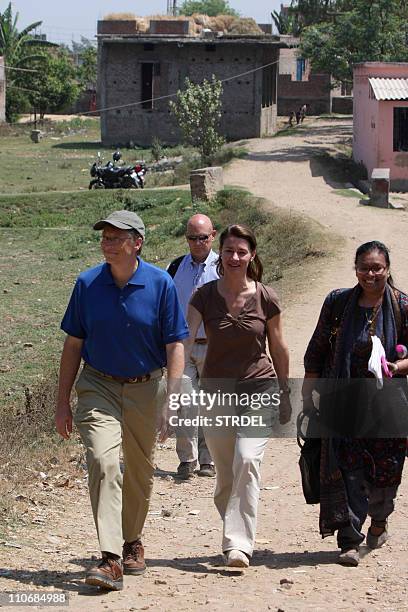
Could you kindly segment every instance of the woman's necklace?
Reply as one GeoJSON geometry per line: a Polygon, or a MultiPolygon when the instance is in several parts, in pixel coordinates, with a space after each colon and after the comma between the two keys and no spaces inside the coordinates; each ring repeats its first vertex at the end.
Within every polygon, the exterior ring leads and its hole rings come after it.
{"type": "Polygon", "coordinates": [[[375,335],[376,329],[376,320],[382,304],[378,304],[378,305],[374,307],[371,313],[371,316],[368,316],[366,309],[364,312],[367,323],[369,333],[371,336],[375,335]]]}

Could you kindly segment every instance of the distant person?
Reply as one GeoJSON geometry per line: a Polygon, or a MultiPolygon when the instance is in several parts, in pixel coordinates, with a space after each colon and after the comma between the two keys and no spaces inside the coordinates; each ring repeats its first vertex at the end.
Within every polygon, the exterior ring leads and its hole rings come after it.
{"type": "Polygon", "coordinates": [[[320,532],[322,537],[331,536],[337,530],[337,542],[340,549],[338,560],[342,565],[357,566],[360,559],[359,548],[364,539],[370,549],[380,548],[388,538],[388,519],[393,510],[402,474],[407,445],[406,432],[408,358],[398,358],[399,346],[408,346],[408,296],[395,288],[391,277],[389,251],[381,242],[373,241],[361,245],[356,251],[355,260],[356,286],[349,289],[336,289],[327,296],[322,307],[318,322],[304,357],[305,375],[302,392],[304,407],[313,412],[313,391],[324,391],[327,385],[335,389],[328,395],[320,394],[319,413],[322,418],[331,413],[337,420],[328,423],[342,423],[342,429],[333,429],[321,440],[320,475],[320,532]],[[383,367],[374,368],[373,348],[381,343],[385,354],[383,363],[392,373],[392,380],[384,381],[379,387],[376,380],[383,367]],[[385,436],[391,413],[398,414],[396,433],[385,436]],[[361,530],[368,515],[372,519],[366,537],[361,530]],[[366,424],[366,428],[344,429],[353,422],[366,424]],[[393,390],[391,398],[386,394],[393,390]],[[344,421],[339,420],[345,414],[344,421]]]}
{"type": "Polygon", "coordinates": [[[289,115],[289,119],[288,124],[289,122],[289,127],[292,127],[293,125],[293,123],[296,117],[295,116],[295,112],[293,111],[291,111],[289,115]]]}
{"type": "Polygon", "coordinates": [[[302,107],[300,107],[296,112],[296,123],[298,126],[301,120],[302,112],[302,110],[301,112],[302,107]]]}
{"type": "MultiPolygon", "coordinates": [[[[186,230],[186,239],[189,246],[189,254],[177,258],[168,266],[167,271],[173,278],[183,312],[186,316],[190,298],[196,289],[206,283],[215,280],[219,277],[216,266],[218,255],[212,249],[215,233],[211,219],[207,216],[202,214],[196,214],[188,220],[186,230]]],[[[180,462],[177,471],[178,479],[189,479],[194,475],[198,460],[199,464],[198,476],[215,477],[215,471],[213,462],[205,441],[204,435],[201,427],[176,427],[176,451],[180,462]]],[[[199,382],[207,350],[207,339],[203,324],[201,325],[195,338],[193,347],[185,364],[184,373],[193,389],[199,391],[199,382]]],[[[183,418],[193,418],[199,414],[199,406],[191,405],[179,408],[179,416],[183,418]]]]}
{"type": "Polygon", "coordinates": [[[249,567],[255,541],[258,503],[260,487],[260,467],[266,446],[274,424],[279,406],[281,423],[289,422],[291,413],[288,382],[289,354],[283,336],[279,302],[274,289],[261,283],[263,268],[257,252],[256,238],[251,230],[241,225],[231,225],[221,232],[218,269],[220,278],[202,286],[193,294],[188,311],[190,337],[186,343],[187,360],[200,327],[204,323],[208,341],[208,348],[202,375],[201,389],[218,398],[213,408],[205,414],[213,421],[203,425],[205,437],[216,467],[217,479],[214,501],[223,522],[222,549],[227,567],[249,567]],[[242,418],[251,419],[254,415],[265,419],[263,428],[246,428],[242,418]],[[239,419],[238,425],[229,425],[225,419],[231,416],[239,419]],[[218,430],[216,420],[218,415],[226,426],[218,430]],[[266,404],[258,405],[260,394],[266,398],[266,404]],[[273,396],[278,398],[277,404],[267,400],[273,396]],[[224,408],[232,408],[233,414],[225,414],[224,408]],[[269,347],[270,358],[265,347],[269,347]]]}
{"type": "Polygon", "coordinates": [[[189,334],[173,282],[166,272],[143,261],[140,256],[145,236],[145,227],[138,214],[122,209],[95,223],[94,229],[102,231],[101,246],[105,262],[83,272],[78,277],[60,328],[67,334],[61,358],[56,423],[57,432],[67,440],[72,432],[71,391],[82,359],[84,364],[76,384],[78,399],[75,421],[86,450],[89,490],[92,509],[102,555],[101,561],[86,572],[86,583],[110,590],[122,590],[124,573],[135,575],[143,573],[146,568],[141,538],[153,486],[154,452],[158,424],[161,440],[167,436],[169,415],[162,368],[167,367],[167,394],[174,392],[184,370],[184,352],[182,340],[189,334]],[[122,444],[124,468],[123,478],[120,467],[120,450],[122,444]]]}
{"type": "Polygon", "coordinates": [[[306,116],[307,109],[307,105],[305,104],[303,104],[300,109],[300,120],[302,124],[306,116]]]}

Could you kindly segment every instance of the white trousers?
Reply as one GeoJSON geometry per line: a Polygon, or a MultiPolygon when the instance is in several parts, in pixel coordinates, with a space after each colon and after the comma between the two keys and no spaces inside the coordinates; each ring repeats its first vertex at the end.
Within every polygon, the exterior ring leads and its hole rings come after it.
{"type": "MultiPolygon", "coordinates": [[[[272,429],[277,420],[278,410],[273,408],[265,409],[267,426],[259,430],[253,429],[251,434],[258,437],[248,437],[248,430],[239,426],[230,426],[217,431],[212,427],[204,427],[204,432],[208,448],[214,461],[217,477],[214,501],[223,522],[222,550],[225,552],[233,549],[237,549],[252,557],[256,533],[258,504],[261,480],[260,467],[272,429]]],[[[252,414],[246,410],[241,411],[237,409],[235,413],[252,414]]],[[[211,415],[215,418],[217,410],[211,415]]]]}

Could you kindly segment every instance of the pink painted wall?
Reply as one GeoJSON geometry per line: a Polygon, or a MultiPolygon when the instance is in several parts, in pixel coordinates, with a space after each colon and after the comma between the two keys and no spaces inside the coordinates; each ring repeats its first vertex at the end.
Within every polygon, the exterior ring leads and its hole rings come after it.
{"type": "Polygon", "coordinates": [[[378,159],[378,135],[377,131],[379,106],[377,100],[369,98],[369,86],[368,77],[373,75],[366,69],[367,64],[360,65],[355,66],[353,81],[353,159],[358,163],[364,164],[370,177],[373,168],[377,167],[378,159]]]}
{"type": "Polygon", "coordinates": [[[408,188],[408,152],[397,151],[393,151],[393,109],[396,107],[408,107],[408,101],[380,101],[380,117],[379,132],[381,136],[379,143],[378,154],[379,158],[378,162],[380,167],[390,168],[390,177],[392,182],[403,181],[407,183],[404,190],[408,188]]]}
{"type": "Polygon", "coordinates": [[[369,62],[356,65],[354,72],[353,94],[354,98],[353,123],[353,159],[364,164],[370,178],[373,168],[390,168],[390,176],[392,184],[396,189],[408,190],[408,152],[393,152],[393,107],[408,107],[408,101],[393,100],[383,101],[378,101],[370,94],[369,77],[388,78],[408,78],[408,63],[369,62]]]}

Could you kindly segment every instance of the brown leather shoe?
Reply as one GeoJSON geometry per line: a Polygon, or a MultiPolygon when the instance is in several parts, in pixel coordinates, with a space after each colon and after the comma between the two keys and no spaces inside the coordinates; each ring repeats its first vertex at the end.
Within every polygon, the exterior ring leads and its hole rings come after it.
{"type": "Polygon", "coordinates": [[[123,569],[121,560],[104,556],[100,562],[86,573],[85,583],[91,585],[100,587],[104,589],[115,590],[115,591],[123,589],[123,569]]]}
{"type": "Polygon", "coordinates": [[[196,467],[197,463],[196,461],[192,461],[188,462],[181,462],[178,467],[177,469],[177,473],[176,478],[180,480],[187,480],[194,477],[196,467]]]}
{"type": "Polygon", "coordinates": [[[144,548],[140,540],[135,541],[130,543],[126,541],[123,546],[123,565],[124,573],[130,575],[138,575],[144,573],[146,569],[146,566],[144,558],[144,548]]]}
{"type": "Polygon", "coordinates": [[[216,475],[215,466],[212,464],[201,464],[199,469],[197,473],[197,476],[214,478],[216,475]]]}

